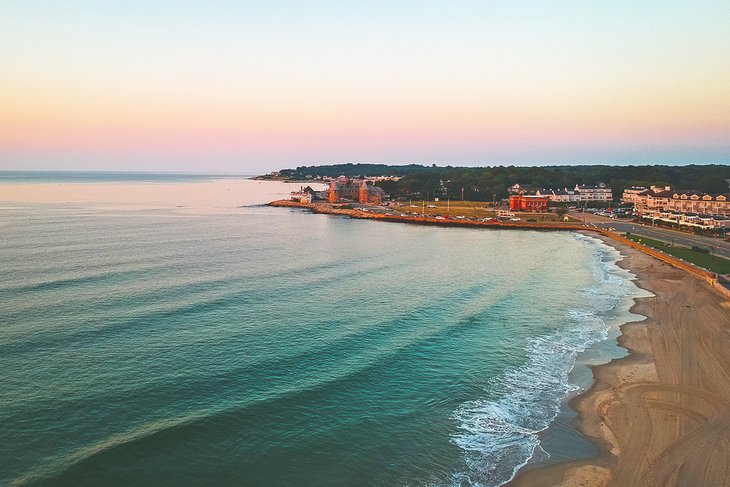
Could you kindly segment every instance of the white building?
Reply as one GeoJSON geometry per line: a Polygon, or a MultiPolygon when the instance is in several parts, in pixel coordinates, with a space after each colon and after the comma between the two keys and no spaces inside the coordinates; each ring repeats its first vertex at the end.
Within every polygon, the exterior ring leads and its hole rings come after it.
{"type": "Polygon", "coordinates": [[[702,229],[713,229],[730,228],[730,217],[704,215],[690,214],[665,210],[654,210],[643,214],[642,217],[652,221],[661,221],[676,224],[680,226],[691,227],[702,229]]]}
{"type": "Polygon", "coordinates": [[[596,186],[590,185],[576,185],[574,190],[580,195],[580,201],[611,201],[613,198],[611,188],[604,183],[600,183],[596,186]]]}
{"type": "MultiPolygon", "coordinates": [[[[623,193],[621,200],[622,203],[630,203],[635,205],[645,199],[644,197],[647,193],[647,188],[639,186],[640,187],[634,187],[626,188],[623,193]]],[[[651,192],[658,193],[662,191],[671,191],[671,186],[660,187],[651,185],[649,189],[651,192]]]]}
{"type": "Polygon", "coordinates": [[[517,195],[524,194],[531,195],[535,194],[535,188],[525,184],[516,183],[508,188],[508,194],[513,195],[517,195]]]}
{"type": "Polygon", "coordinates": [[[572,189],[565,188],[561,189],[534,189],[527,185],[517,183],[508,188],[509,195],[523,194],[527,194],[539,196],[548,196],[550,201],[559,202],[577,202],[600,201],[611,201],[613,198],[611,188],[602,183],[596,186],[586,185],[577,185],[572,189]]]}
{"type": "Polygon", "coordinates": [[[555,190],[551,189],[539,189],[536,193],[536,195],[541,196],[548,196],[551,201],[558,202],[575,202],[580,201],[580,194],[573,190],[565,188],[566,189],[559,189],[555,190]]]}
{"type": "Polygon", "coordinates": [[[711,215],[730,216],[730,195],[722,194],[709,194],[698,191],[688,190],[681,190],[671,191],[668,187],[663,189],[652,186],[652,188],[635,194],[624,195],[622,199],[631,200],[637,212],[644,213],[664,210],[680,213],[691,213],[701,215],[711,215]]]}

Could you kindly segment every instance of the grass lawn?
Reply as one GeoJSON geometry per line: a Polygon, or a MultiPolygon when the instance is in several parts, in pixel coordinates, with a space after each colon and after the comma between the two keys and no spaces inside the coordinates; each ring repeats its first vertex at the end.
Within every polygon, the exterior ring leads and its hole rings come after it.
{"type": "MultiPolygon", "coordinates": [[[[416,212],[420,215],[423,209],[426,215],[436,216],[441,215],[472,217],[480,219],[487,218],[492,218],[496,215],[492,208],[491,202],[466,201],[426,201],[424,209],[421,200],[414,200],[411,202],[400,202],[392,204],[392,208],[401,212],[416,212]]],[[[520,218],[523,221],[550,222],[563,222],[562,218],[555,213],[548,212],[544,213],[515,212],[515,216],[520,218]]],[[[578,220],[571,218],[571,222],[577,222],[578,220]]]]}
{"type": "Polygon", "coordinates": [[[718,256],[714,256],[710,254],[696,251],[686,247],[671,246],[671,244],[657,240],[633,234],[626,234],[626,237],[647,246],[661,250],[666,253],[682,259],[698,266],[717,273],[725,274],[730,273],[730,260],[718,256]]]}
{"type": "Polygon", "coordinates": [[[416,212],[420,215],[423,209],[426,215],[445,215],[483,218],[491,218],[495,216],[491,203],[470,201],[452,201],[448,203],[445,201],[433,202],[435,201],[427,201],[423,207],[422,201],[413,200],[410,204],[406,202],[393,203],[391,206],[398,211],[410,213],[411,212],[416,212]],[[430,204],[435,207],[429,207],[430,204]]]}

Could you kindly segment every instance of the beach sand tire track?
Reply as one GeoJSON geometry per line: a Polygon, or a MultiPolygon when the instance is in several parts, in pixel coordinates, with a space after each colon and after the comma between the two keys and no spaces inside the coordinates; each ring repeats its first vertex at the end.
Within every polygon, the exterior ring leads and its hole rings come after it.
{"type": "Polygon", "coordinates": [[[723,483],[708,484],[680,481],[680,477],[699,479],[709,477],[717,478],[723,475],[730,460],[722,443],[730,439],[730,420],[723,397],[704,390],[695,390],[678,386],[646,383],[625,385],[619,391],[620,399],[607,409],[604,418],[612,431],[628,431],[627,435],[619,438],[621,449],[614,471],[615,476],[614,485],[648,486],[685,485],[727,485],[723,483]],[[626,403],[634,406],[626,425],[626,403]],[[636,458],[644,458],[640,463],[636,458]],[[684,430],[690,431],[683,435],[684,430]]]}
{"type": "Polygon", "coordinates": [[[595,385],[572,403],[579,414],[579,429],[595,441],[602,452],[597,458],[534,469],[519,475],[512,484],[520,486],[613,486],[617,487],[730,486],[730,313],[725,305],[726,299],[701,280],[628,247],[608,241],[628,257],[618,264],[637,273],[637,285],[654,293],[655,297],[637,299],[632,311],[647,317],[646,321],[624,325],[619,343],[630,350],[630,355],[594,369],[595,385]],[[592,472],[590,479],[576,472],[592,472]]]}

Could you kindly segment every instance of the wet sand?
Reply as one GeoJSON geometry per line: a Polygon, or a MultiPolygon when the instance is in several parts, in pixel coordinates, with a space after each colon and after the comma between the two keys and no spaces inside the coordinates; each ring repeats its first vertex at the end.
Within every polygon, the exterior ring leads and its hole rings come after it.
{"type": "Polygon", "coordinates": [[[571,405],[578,413],[578,429],[598,445],[600,453],[597,458],[553,465],[529,470],[519,474],[510,486],[725,486],[730,485],[730,301],[712,288],[707,282],[616,241],[601,237],[627,257],[618,263],[637,275],[636,285],[653,293],[656,297],[638,298],[631,312],[647,316],[645,321],[623,325],[619,343],[630,351],[629,356],[593,368],[594,384],[589,391],[573,399],[571,405]]]}

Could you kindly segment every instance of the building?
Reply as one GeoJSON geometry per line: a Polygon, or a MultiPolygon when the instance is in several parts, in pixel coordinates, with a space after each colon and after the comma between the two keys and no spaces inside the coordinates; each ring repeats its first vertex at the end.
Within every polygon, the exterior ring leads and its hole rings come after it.
{"type": "Polygon", "coordinates": [[[336,203],[344,201],[356,201],[362,204],[381,204],[385,197],[385,193],[381,188],[372,185],[368,185],[366,180],[360,179],[351,179],[344,176],[340,176],[330,182],[328,193],[328,201],[331,203],[336,203]]]}
{"type": "Polygon", "coordinates": [[[684,213],[689,213],[730,216],[730,201],[728,201],[728,195],[721,194],[717,195],[713,195],[698,191],[675,191],[669,200],[667,208],[672,211],[684,213]]]}
{"type": "Polygon", "coordinates": [[[706,215],[690,213],[684,213],[666,210],[655,210],[644,213],[642,217],[653,222],[659,221],[672,224],[676,224],[680,227],[695,228],[703,230],[709,230],[726,229],[730,228],[730,217],[706,215]]]}
{"type": "Polygon", "coordinates": [[[344,201],[357,201],[359,198],[359,194],[360,184],[356,184],[361,180],[352,180],[344,175],[330,181],[330,185],[328,191],[328,201],[331,203],[336,203],[344,201]]]}
{"type": "MultiPolygon", "coordinates": [[[[637,201],[641,200],[642,196],[646,193],[647,189],[646,187],[638,186],[627,188],[623,192],[620,202],[625,203],[636,204],[637,201]]],[[[650,190],[654,192],[667,191],[671,190],[671,186],[660,187],[654,186],[650,186],[650,190]]]]}
{"type": "Polygon", "coordinates": [[[521,194],[523,195],[511,195],[509,199],[510,206],[510,210],[515,211],[522,211],[539,212],[548,211],[550,198],[547,196],[527,195],[521,194]]]}
{"type": "Polygon", "coordinates": [[[575,202],[580,201],[580,194],[574,190],[570,190],[566,188],[564,189],[559,189],[555,190],[551,189],[539,189],[535,194],[539,196],[549,196],[550,201],[557,202],[575,202]]]}
{"type": "Polygon", "coordinates": [[[368,185],[367,181],[362,181],[359,190],[359,202],[362,204],[368,204],[381,205],[385,196],[384,191],[380,187],[372,185],[368,185]]]}
{"type": "Polygon", "coordinates": [[[563,203],[578,202],[601,201],[611,201],[613,197],[611,188],[603,183],[596,185],[577,185],[571,189],[567,188],[559,189],[540,189],[534,190],[528,186],[524,185],[516,184],[508,188],[509,195],[528,195],[545,196],[549,197],[550,201],[563,203]]]}
{"type": "Polygon", "coordinates": [[[640,214],[662,211],[666,211],[684,214],[689,214],[719,216],[730,216],[730,194],[711,194],[693,190],[671,190],[667,187],[663,189],[653,188],[636,193],[623,194],[625,199],[634,204],[635,211],[640,214]]]}
{"type": "Polygon", "coordinates": [[[635,211],[640,213],[648,210],[661,209],[668,207],[673,194],[669,189],[659,189],[655,189],[646,190],[633,196],[633,202],[635,211]]]}
{"type": "Polygon", "coordinates": [[[509,187],[508,192],[509,195],[521,195],[525,194],[530,195],[534,195],[537,189],[525,184],[516,183],[509,187]]]}
{"type": "Polygon", "coordinates": [[[634,204],[640,193],[644,192],[647,188],[639,186],[640,187],[631,187],[624,189],[621,199],[620,198],[621,203],[627,203],[634,204]]]}
{"type": "Polygon", "coordinates": [[[576,185],[574,189],[580,196],[580,201],[611,201],[613,198],[611,188],[604,183],[600,183],[597,185],[576,185]]]}
{"type": "Polygon", "coordinates": [[[300,191],[291,192],[291,201],[297,201],[303,203],[312,203],[318,196],[316,192],[309,186],[305,187],[300,187],[300,191]]]}

